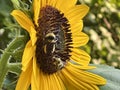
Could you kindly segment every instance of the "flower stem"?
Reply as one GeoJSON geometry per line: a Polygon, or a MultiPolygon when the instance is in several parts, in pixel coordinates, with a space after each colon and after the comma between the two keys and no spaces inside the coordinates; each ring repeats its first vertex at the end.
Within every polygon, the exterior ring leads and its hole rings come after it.
{"type": "MultiPolygon", "coordinates": [[[[15,66],[13,67],[14,66],[9,64],[9,61],[11,56],[11,53],[14,52],[14,50],[15,50],[22,45],[21,44],[24,44],[26,40],[25,40],[25,37],[18,37],[13,40],[7,47],[4,51],[1,57],[1,59],[0,59],[0,88],[2,88],[2,84],[3,84],[5,78],[7,73],[8,72],[11,66],[11,70],[16,67],[15,66]],[[11,52],[10,54],[9,52],[11,52]],[[12,67],[13,67],[13,68],[12,67]]],[[[17,64],[16,65],[17,65],[17,64]]],[[[14,70],[15,70],[15,69],[14,70]]]]}

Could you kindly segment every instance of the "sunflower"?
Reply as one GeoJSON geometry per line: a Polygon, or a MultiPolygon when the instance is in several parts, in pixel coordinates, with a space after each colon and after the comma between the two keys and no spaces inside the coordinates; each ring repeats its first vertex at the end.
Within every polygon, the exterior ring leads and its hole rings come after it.
{"type": "Polygon", "coordinates": [[[100,76],[94,74],[87,71],[85,70],[93,69],[94,67],[88,65],[90,61],[90,57],[87,53],[80,49],[79,48],[79,47],[84,45],[88,42],[89,38],[86,34],[82,32],[83,24],[82,18],[86,15],[89,9],[86,5],[76,5],[77,0],[34,0],[33,3],[33,14],[34,12],[33,18],[31,18],[25,13],[20,10],[13,10],[11,14],[17,21],[21,26],[23,28],[29,33],[30,39],[27,43],[25,47],[22,59],[22,71],[17,84],[16,89],[17,90],[26,90],[31,87],[31,90],[99,90],[98,85],[104,85],[106,82],[106,80],[100,76]]]}

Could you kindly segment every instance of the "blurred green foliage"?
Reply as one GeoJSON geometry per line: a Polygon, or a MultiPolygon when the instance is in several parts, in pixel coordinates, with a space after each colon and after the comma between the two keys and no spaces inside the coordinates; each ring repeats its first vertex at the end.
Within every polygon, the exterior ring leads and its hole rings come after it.
{"type": "Polygon", "coordinates": [[[84,19],[84,31],[90,36],[90,40],[88,44],[85,47],[86,51],[91,55],[92,59],[92,61],[91,62],[95,64],[107,64],[113,66],[117,68],[120,68],[120,1],[118,0],[79,0],[79,3],[86,4],[90,7],[90,10],[88,15],[84,19]]]}
{"type": "MultiPolygon", "coordinates": [[[[16,46],[16,50],[12,49],[8,52],[7,53],[11,55],[8,61],[8,64],[12,66],[13,64],[13,67],[9,68],[10,69],[12,70],[10,72],[9,70],[6,76],[6,78],[4,78],[3,88],[1,89],[0,87],[0,90],[14,90],[15,88],[16,83],[18,78],[18,74],[20,73],[20,66],[19,62],[21,61],[22,55],[24,48],[25,44],[27,40],[26,38],[28,34],[19,26],[10,14],[16,7],[17,9],[17,6],[14,6],[13,2],[17,3],[18,2],[15,2],[19,0],[14,1],[16,0],[0,0],[0,61],[2,56],[2,55],[5,51],[4,50],[9,46],[7,45],[13,41],[13,40],[18,38],[19,39],[18,37],[21,37],[19,41],[18,46],[16,46]],[[26,36],[23,40],[21,39],[23,34],[25,36],[26,36]],[[16,65],[15,69],[14,68],[14,65],[15,63],[16,65]],[[13,70],[15,70],[17,70],[15,71],[13,70]]],[[[1,70],[0,72],[2,73],[1,70]]]]}
{"type": "Polygon", "coordinates": [[[10,28],[7,28],[7,26],[10,27],[11,22],[11,18],[10,13],[12,9],[13,11],[12,2],[11,4],[10,0],[0,0],[0,49],[4,49],[7,45],[9,42],[10,38],[8,34],[10,33],[10,28]]]}

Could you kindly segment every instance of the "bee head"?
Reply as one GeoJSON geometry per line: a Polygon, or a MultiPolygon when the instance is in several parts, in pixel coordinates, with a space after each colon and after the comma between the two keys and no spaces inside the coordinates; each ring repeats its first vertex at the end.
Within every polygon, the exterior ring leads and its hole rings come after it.
{"type": "Polygon", "coordinates": [[[56,37],[54,33],[49,33],[45,36],[45,40],[48,42],[55,43],[56,41],[56,37]]]}

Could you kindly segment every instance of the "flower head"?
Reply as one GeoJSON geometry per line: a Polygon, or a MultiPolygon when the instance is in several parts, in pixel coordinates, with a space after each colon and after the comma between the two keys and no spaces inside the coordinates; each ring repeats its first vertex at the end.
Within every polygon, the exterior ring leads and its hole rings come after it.
{"type": "Polygon", "coordinates": [[[101,85],[105,84],[106,81],[101,77],[92,73],[85,71],[87,70],[95,68],[94,67],[88,65],[90,60],[90,56],[87,53],[80,49],[77,48],[84,45],[88,42],[88,36],[82,32],[83,23],[82,19],[87,13],[89,9],[86,5],[75,5],[77,1],[78,0],[34,0],[33,3],[33,7],[34,15],[33,19],[31,19],[23,12],[19,10],[13,10],[12,15],[23,28],[29,33],[30,37],[30,39],[26,45],[23,55],[22,60],[22,72],[18,81],[16,88],[16,90],[27,90],[31,84],[31,90],[85,90],[98,90],[98,89],[97,85],[101,85]]]}

